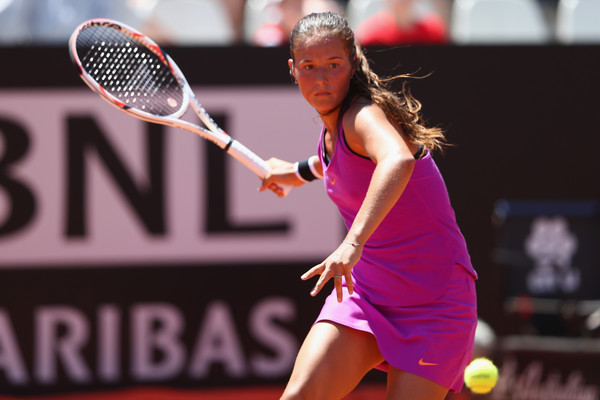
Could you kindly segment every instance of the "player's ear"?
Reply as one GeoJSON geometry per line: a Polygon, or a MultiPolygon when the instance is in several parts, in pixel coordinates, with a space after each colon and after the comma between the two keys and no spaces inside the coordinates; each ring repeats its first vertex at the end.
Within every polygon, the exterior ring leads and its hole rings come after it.
{"type": "Polygon", "coordinates": [[[293,59],[288,59],[289,72],[290,76],[290,77],[295,84],[297,84],[297,80],[294,75],[294,63],[293,59]]]}

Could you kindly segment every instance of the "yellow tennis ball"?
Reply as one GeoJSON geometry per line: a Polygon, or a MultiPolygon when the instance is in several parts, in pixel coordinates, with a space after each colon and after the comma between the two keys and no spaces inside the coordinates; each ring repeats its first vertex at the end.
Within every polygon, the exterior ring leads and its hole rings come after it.
{"type": "Polygon", "coordinates": [[[484,394],[490,392],[496,384],[498,380],[498,369],[489,359],[482,357],[473,360],[467,367],[464,372],[464,377],[465,383],[473,393],[480,394],[484,394]]]}

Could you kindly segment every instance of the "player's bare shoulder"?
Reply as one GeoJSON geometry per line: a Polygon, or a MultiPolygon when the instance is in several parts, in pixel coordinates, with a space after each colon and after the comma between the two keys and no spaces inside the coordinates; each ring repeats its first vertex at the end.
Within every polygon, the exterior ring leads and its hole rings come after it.
{"type": "Polygon", "coordinates": [[[375,115],[380,113],[386,117],[381,109],[371,101],[365,98],[358,98],[350,104],[343,116],[343,122],[344,135],[347,145],[356,153],[363,156],[368,157],[365,146],[374,127],[373,123],[376,119],[375,115]]]}
{"type": "Polygon", "coordinates": [[[380,106],[369,100],[364,98],[360,98],[352,103],[344,115],[343,121],[345,132],[351,135],[365,133],[377,126],[389,123],[386,114],[380,106]]]}
{"type": "Polygon", "coordinates": [[[352,102],[349,106],[345,112],[343,116],[343,123],[345,132],[351,134],[356,133],[357,129],[366,122],[365,120],[370,118],[366,115],[372,112],[370,109],[374,107],[379,108],[378,106],[374,104],[371,100],[361,97],[352,102]]]}

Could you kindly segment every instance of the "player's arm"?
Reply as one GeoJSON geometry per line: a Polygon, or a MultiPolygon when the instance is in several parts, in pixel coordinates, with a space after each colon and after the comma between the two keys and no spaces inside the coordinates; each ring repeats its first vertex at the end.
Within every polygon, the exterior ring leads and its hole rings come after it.
{"type": "Polygon", "coordinates": [[[268,189],[272,190],[281,197],[280,185],[289,185],[297,187],[315,179],[320,179],[323,177],[322,172],[322,166],[318,157],[314,155],[305,160],[293,163],[276,158],[272,158],[266,161],[269,167],[269,171],[263,180],[259,191],[264,191],[268,189]]]}
{"type": "Polygon", "coordinates": [[[354,152],[369,157],[376,165],[366,196],[343,242],[326,260],[310,269],[301,278],[305,280],[320,274],[319,279],[311,293],[314,297],[321,290],[328,280],[333,278],[338,302],[342,302],[343,296],[341,276],[345,277],[349,293],[353,292],[351,270],[361,257],[363,246],[401,196],[412,174],[415,160],[409,147],[398,130],[392,125],[379,107],[371,105],[353,107],[344,115],[344,133],[349,146],[354,152]]]}
{"type": "Polygon", "coordinates": [[[346,237],[347,241],[364,244],[396,203],[407,185],[413,170],[415,161],[410,146],[405,140],[402,133],[389,121],[383,111],[375,105],[367,105],[359,108],[354,118],[349,114],[348,122],[345,126],[346,139],[353,151],[370,158],[376,165],[369,187],[362,205],[346,237]]]}

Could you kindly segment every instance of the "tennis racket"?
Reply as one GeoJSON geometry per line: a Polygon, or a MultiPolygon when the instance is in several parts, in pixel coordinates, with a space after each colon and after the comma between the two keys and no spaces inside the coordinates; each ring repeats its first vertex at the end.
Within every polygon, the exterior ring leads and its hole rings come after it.
{"type": "MultiPolygon", "coordinates": [[[[146,121],[176,127],[196,134],[214,143],[235,158],[261,178],[265,177],[269,169],[266,162],[238,141],[234,140],[217,125],[195,96],[181,71],[172,59],[153,41],[145,35],[126,25],[114,20],[97,18],[85,21],[76,28],[69,40],[69,50],[71,58],[84,82],[102,98],[112,105],[133,116],[146,121]],[[206,128],[181,119],[190,105],[206,128]]],[[[288,194],[292,186],[279,185],[281,190],[280,197],[288,194]]]]}

